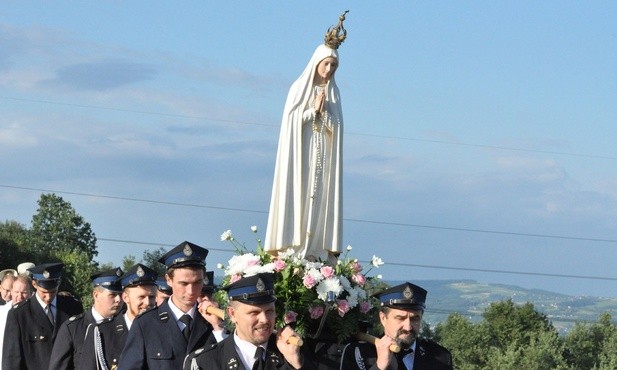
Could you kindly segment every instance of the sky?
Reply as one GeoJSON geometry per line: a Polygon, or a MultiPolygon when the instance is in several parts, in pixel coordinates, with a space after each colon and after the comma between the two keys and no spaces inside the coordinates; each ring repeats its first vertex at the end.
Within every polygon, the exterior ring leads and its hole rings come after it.
{"type": "Polygon", "coordinates": [[[336,73],[344,114],[344,245],[353,247],[348,255],[367,262],[375,254],[386,264],[369,272],[390,280],[472,280],[540,289],[571,295],[617,297],[617,151],[614,144],[617,133],[617,3],[606,1],[583,2],[535,1],[397,1],[378,3],[366,1],[259,2],[253,1],[4,1],[0,13],[0,221],[14,220],[29,227],[41,193],[55,192],[89,222],[98,239],[98,262],[119,264],[127,254],[141,258],[145,250],[167,249],[187,240],[209,249],[208,269],[232,257],[232,245],[219,239],[227,229],[250,250],[265,233],[282,109],[290,85],[300,74],[328,29],[346,9],[348,38],[339,48],[340,66],[336,73]]]}

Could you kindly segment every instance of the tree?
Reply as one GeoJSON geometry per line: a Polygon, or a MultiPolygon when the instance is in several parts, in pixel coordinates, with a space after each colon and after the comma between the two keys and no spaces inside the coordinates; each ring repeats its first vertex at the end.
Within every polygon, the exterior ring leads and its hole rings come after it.
{"type": "Polygon", "coordinates": [[[31,246],[34,252],[43,258],[55,254],[53,252],[79,250],[85,253],[91,261],[94,256],[98,255],[96,244],[96,237],[89,223],[73,209],[70,203],[65,201],[60,197],[52,193],[53,194],[42,194],[38,202],[39,207],[36,214],[32,217],[31,240],[31,246]]]}
{"type": "Polygon", "coordinates": [[[617,326],[612,322],[612,318],[610,314],[607,313],[600,315],[597,322],[593,324],[577,323],[565,338],[565,358],[572,367],[578,369],[615,369],[616,367],[611,365],[617,364],[617,326]]]}
{"type": "Polygon", "coordinates": [[[156,250],[152,251],[145,250],[143,254],[143,263],[157,272],[158,276],[163,276],[166,272],[166,266],[157,261],[168,252],[162,247],[156,250]]]}
{"type": "Polygon", "coordinates": [[[66,290],[87,301],[91,295],[92,289],[89,276],[97,270],[97,263],[93,261],[93,257],[97,255],[96,238],[89,223],[73,209],[70,203],[65,201],[60,197],[54,194],[42,194],[38,202],[39,207],[32,219],[32,226],[29,240],[35,259],[34,263],[61,262],[65,264],[62,282],[60,289],[66,290]]]}
{"type": "Polygon", "coordinates": [[[27,243],[29,230],[25,226],[13,221],[7,221],[0,224],[0,270],[10,268],[15,269],[20,263],[33,260],[31,251],[30,251],[27,243]]]}

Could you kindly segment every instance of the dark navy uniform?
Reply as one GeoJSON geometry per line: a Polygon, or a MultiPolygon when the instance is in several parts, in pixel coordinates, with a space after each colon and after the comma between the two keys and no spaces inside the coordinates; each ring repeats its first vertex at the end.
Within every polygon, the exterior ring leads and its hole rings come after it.
{"type": "MultiPolygon", "coordinates": [[[[187,357],[183,369],[186,370],[218,370],[222,369],[235,370],[252,370],[245,368],[235,347],[234,336],[232,334],[220,342],[196,351],[187,357]]],[[[273,370],[275,369],[288,370],[296,369],[286,362],[283,356],[278,350],[276,342],[276,336],[274,333],[270,338],[267,346],[266,357],[265,370],[273,370]]],[[[304,366],[300,369],[314,369],[313,364],[309,361],[305,359],[304,366]]]]}
{"type": "MultiPolygon", "coordinates": [[[[453,370],[451,353],[445,348],[434,342],[421,338],[417,338],[410,348],[402,348],[399,353],[393,353],[388,357],[389,361],[387,370],[453,370]],[[404,356],[413,361],[412,369],[405,364],[404,356]]],[[[388,309],[393,309],[412,312],[424,311],[427,291],[419,286],[407,282],[402,284],[392,287],[374,295],[380,301],[383,311],[387,316],[388,309]]],[[[374,344],[363,342],[355,342],[346,346],[343,353],[341,363],[341,369],[377,370],[377,351],[374,344]]]]}
{"type": "MultiPolygon", "coordinates": [[[[83,309],[81,303],[72,297],[56,296],[54,307],[51,311],[53,315],[53,325],[43,308],[35,296],[28,299],[14,306],[8,313],[3,345],[2,370],[47,370],[54,342],[61,324],[72,316],[82,313],[83,309]]],[[[50,263],[29,268],[33,275],[33,280],[43,289],[50,291],[57,291],[60,283],[60,279],[63,263],[50,263]]]]}
{"type": "Polygon", "coordinates": [[[80,314],[83,310],[81,303],[71,297],[56,296],[57,308],[55,318],[55,325],[51,324],[42,307],[34,296],[14,306],[8,313],[3,348],[2,370],[18,370],[23,369],[34,370],[38,369],[47,370],[52,350],[53,344],[61,324],[72,316],[80,314]]]}
{"type": "Polygon", "coordinates": [[[212,326],[197,312],[192,322],[191,334],[188,343],[184,337],[169,306],[169,299],[159,307],[153,308],[136,318],[130,329],[120,361],[119,368],[123,370],[145,369],[177,370],[182,368],[183,361],[187,354],[199,348],[217,342],[212,335],[212,326]]]}
{"type": "MultiPolygon", "coordinates": [[[[412,354],[414,359],[413,366],[413,370],[453,370],[451,353],[447,349],[432,341],[420,338],[416,339],[416,347],[412,354]]],[[[341,367],[341,369],[361,369],[378,370],[376,365],[377,359],[377,352],[374,344],[363,342],[349,344],[344,350],[341,367]]],[[[398,358],[400,355],[395,354],[396,361],[392,361],[387,370],[407,370],[398,358]]],[[[403,350],[399,354],[404,355],[403,350]]]]}
{"type": "MultiPolygon", "coordinates": [[[[217,370],[221,369],[236,370],[251,370],[246,368],[236,348],[235,335],[230,335],[222,341],[211,346],[202,348],[189,355],[184,362],[184,370],[217,370]]],[[[270,273],[264,273],[241,279],[223,288],[226,292],[230,301],[236,301],[248,305],[263,305],[272,304],[277,299],[274,295],[274,275],[270,273]]],[[[265,348],[265,357],[264,370],[285,369],[295,369],[286,360],[277,347],[277,341],[276,334],[271,334],[265,348]]],[[[301,353],[303,365],[302,369],[315,369],[314,365],[306,350],[301,353]]],[[[264,346],[260,343],[251,343],[259,348],[264,346]]],[[[253,352],[247,356],[254,356],[253,352]]]]}
{"type": "MultiPolygon", "coordinates": [[[[123,312],[111,319],[102,322],[98,324],[90,336],[86,339],[87,345],[84,351],[82,366],[80,369],[86,369],[113,368],[118,365],[129,331],[129,326],[124,312],[123,312]]],[[[123,275],[119,280],[124,291],[131,288],[141,286],[155,286],[155,281],[157,274],[155,271],[142,264],[136,264],[123,275]]]]}
{"type": "MultiPolygon", "coordinates": [[[[217,341],[212,334],[212,326],[197,312],[197,304],[195,303],[195,314],[190,324],[190,337],[186,340],[178,325],[177,320],[169,305],[171,298],[167,299],[161,306],[150,309],[135,319],[129,332],[118,366],[121,370],[142,370],[146,369],[169,370],[177,370],[182,368],[184,358],[191,352],[217,341]]],[[[192,268],[205,269],[205,259],[208,253],[206,249],[189,242],[184,241],[167,253],[158,261],[166,265],[168,269],[192,268]]]]}
{"type": "MultiPolygon", "coordinates": [[[[54,343],[49,364],[49,370],[62,370],[89,369],[81,365],[81,358],[84,347],[86,343],[91,343],[86,340],[92,333],[97,321],[92,313],[91,309],[80,315],[74,316],[62,324],[58,332],[57,338],[54,343]]],[[[118,294],[122,291],[119,279],[123,272],[119,267],[109,270],[98,273],[91,276],[91,280],[94,288],[100,287],[111,291],[118,294]]]]}

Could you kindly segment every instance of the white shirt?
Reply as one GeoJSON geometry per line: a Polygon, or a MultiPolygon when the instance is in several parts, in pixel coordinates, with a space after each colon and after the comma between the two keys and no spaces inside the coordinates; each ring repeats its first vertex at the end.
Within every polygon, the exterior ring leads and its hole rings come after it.
{"type": "MultiPolygon", "coordinates": [[[[50,302],[52,314],[55,320],[57,309],[57,296],[52,300],[51,304],[50,302]]],[[[44,312],[46,313],[47,304],[35,293],[36,300],[37,300],[43,309],[44,312]]]]}
{"type": "MultiPolygon", "coordinates": [[[[235,348],[243,364],[246,369],[251,369],[256,361],[254,357],[257,349],[257,346],[249,342],[239,338],[234,331],[234,336],[235,348]]],[[[267,343],[266,342],[260,346],[267,350],[267,343]]]]}
{"type": "Polygon", "coordinates": [[[195,304],[188,312],[184,312],[181,310],[174,304],[172,299],[173,295],[168,299],[168,303],[173,314],[180,331],[183,331],[186,326],[183,322],[179,320],[184,314],[188,314],[194,320],[197,305],[195,304]]]}

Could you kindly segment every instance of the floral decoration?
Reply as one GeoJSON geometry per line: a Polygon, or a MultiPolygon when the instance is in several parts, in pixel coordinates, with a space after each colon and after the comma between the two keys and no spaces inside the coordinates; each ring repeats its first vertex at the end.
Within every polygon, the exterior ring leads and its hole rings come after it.
{"type": "MultiPolygon", "coordinates": [[[[258,238],[256,251],[250,251],[235,239],[230,229],[221,234],[221,241],[231,242],[236,252],[226,266],[219,263],[218,267],[225,270],[223,286],[234,282],[241,278],[261,273],[275,273],[276,309],[277,313],[276,326],[280,328],[290,324],[304,338],[330,337],[340,342],[350,339],[355,333],[367,330],[371,323],[375,322],[378,310],[378,301],[371,296],[375,289],[384,287],[380,276],[368,276],[371,270],[384,264],[380,257],[374,256],[370,262],[370,267],[366,272],[358,260],[348,256],[353,247],[348,246],[345,253],[336,260],[328,259],[327,255],[311,260],[301,258],[291,249],[274,255],[265,252],[258,238]]],[[[219,297],[225,305],[227,297],[223,295],[219,297]]],[[[251,226],[251,231],[257,234],[257,227],[251,226]]]]}

